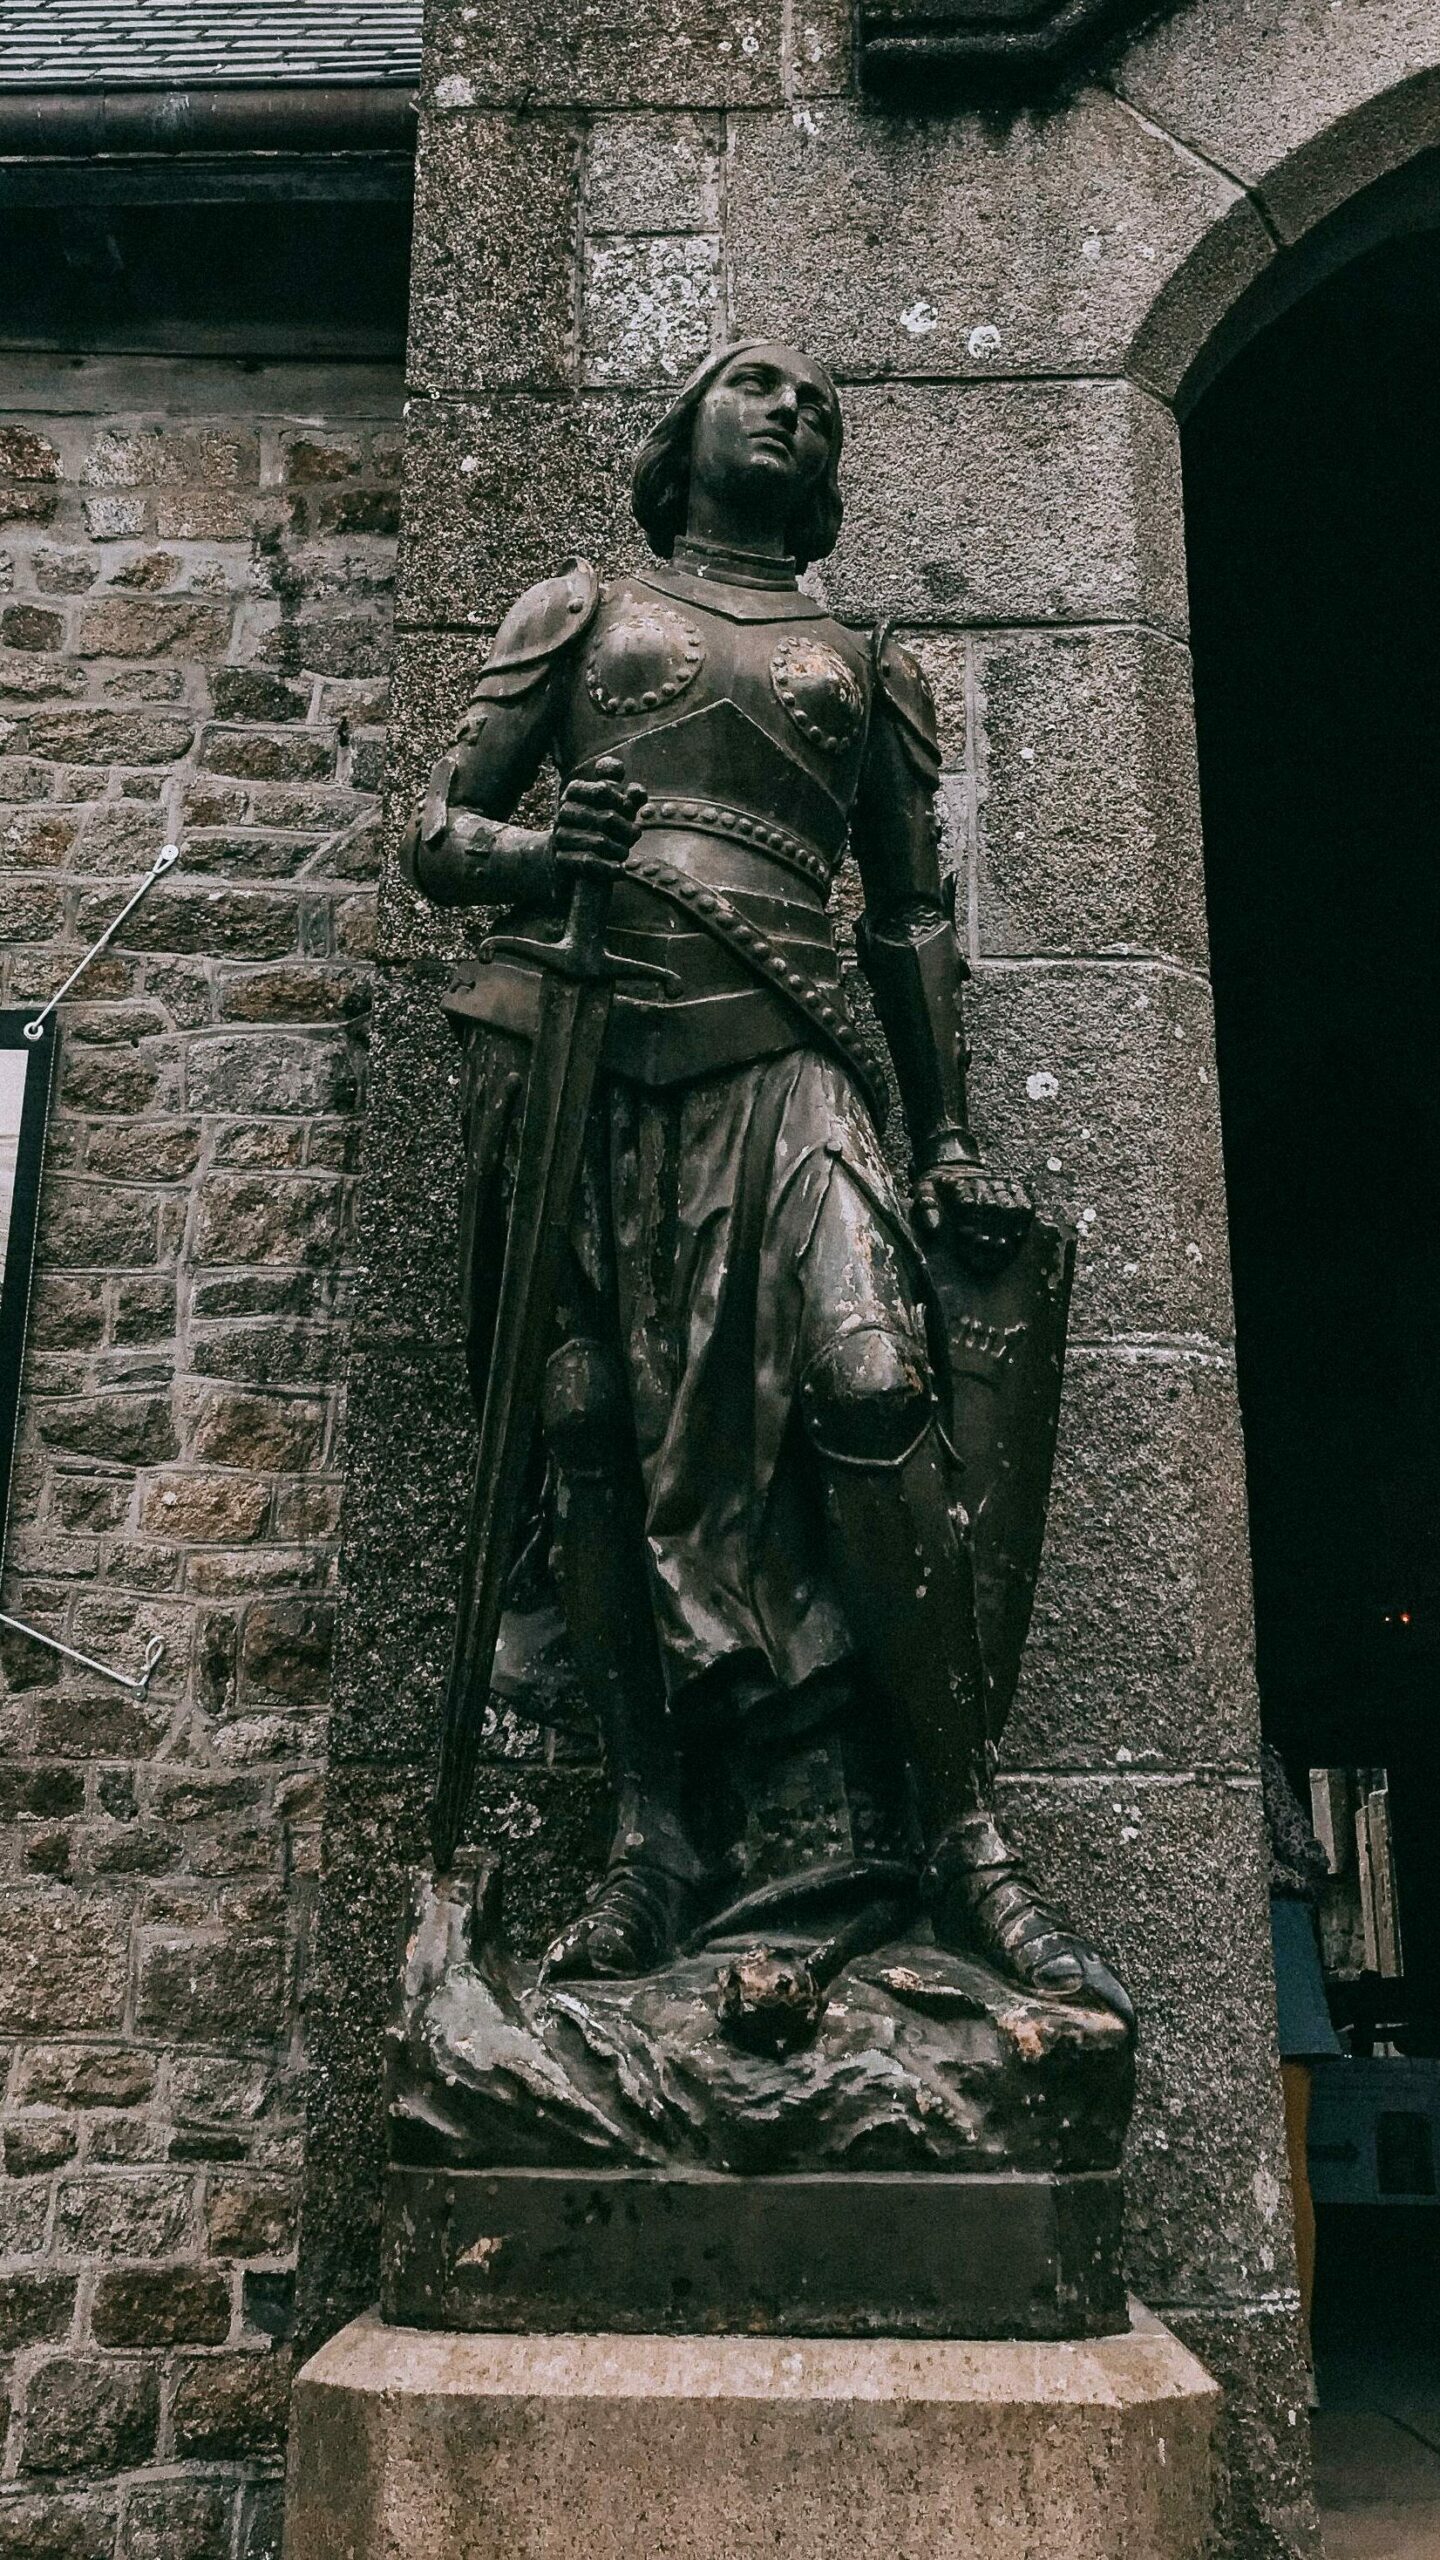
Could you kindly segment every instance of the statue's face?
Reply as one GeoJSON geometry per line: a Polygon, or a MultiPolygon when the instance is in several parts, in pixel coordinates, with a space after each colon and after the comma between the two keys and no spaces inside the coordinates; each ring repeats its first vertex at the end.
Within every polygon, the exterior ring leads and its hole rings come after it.
{"type": "Polygon", "coordinates": [[[754,347],[734,357],[710,386],[696,415],[691,452],[691,481],[735,499],[747,494],[771,517],[790,514],[805,491],[820,479],[827,468],[836,406],[834,391],[821,369],[796,350],[779,344],[754,347]]]}

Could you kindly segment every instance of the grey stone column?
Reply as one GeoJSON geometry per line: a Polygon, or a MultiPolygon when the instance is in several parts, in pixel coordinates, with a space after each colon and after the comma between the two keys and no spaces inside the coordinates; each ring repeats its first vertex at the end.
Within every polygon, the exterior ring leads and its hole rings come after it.
{"type": "MultiPolygon", "coordinates": [[[[1142,2015],[1141,2093],[1128,2175],[1134,2285],[1211,2365],[1227,2389],[1237,2554],[1313,2551],[1274,2035],[1250,1649],[1248,1567],[1195,788],[1173,377],[1184,315],[1146,326],[1167,277],[1221,303],[1271,250],[1242,190],[1111,95],[1092,89],[1046,118],[901,120],[850,96],[847,10],[671,0],[630,17],[536,0],[523,12],[432,4],[421,153],[393,805],[404,809],[509,600],[577,547],[606,569],[636,557],[628,462],[671,384],[723,330],[797,336],[838,370],[846,403],[848,526],[822,580],[842,614],[895,617],[931,669],[946,735],[948,848],[965,881],[977,1114],[984,1134],[1082,1234],[1059,1481],[1030,1664],[1007,1744],[1006,1794],[1039,1866],[1120,1964],[1142,2015]]],[[[460,1502],[470,1442],[454,1297],[456,1063],[434,1002],[442,929],[392,880],[384,903],[365,1235],[369,1274],[351,1390],[348,1592],[328,1833],[306,2267],[314,2335],[359,2306],[374,2283],[364,2218],[379,2162],[377,2048],[401,1866],[411,1856],[452,1619],[460,1502]]],[[[596,1781],[518,1725],[497,1726],[483,1779],[486,1816],[532,1936],[581,1884],[596,1781]]]]}

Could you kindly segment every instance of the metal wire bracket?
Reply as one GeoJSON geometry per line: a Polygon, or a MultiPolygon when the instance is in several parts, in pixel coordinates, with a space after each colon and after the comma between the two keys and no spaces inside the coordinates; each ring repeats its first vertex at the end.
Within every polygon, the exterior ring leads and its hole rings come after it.
{"type": "Polygon", "coordinates": [[[148,1694],[152,1677],[165,1651],[165,1640],[158,1636],[152,1638],[147,1646],[138,1677],[125,1674],[81,1652],[59,1639],[0,1610],[0,1624],[21,1634],[144,1699],[148,1694]]]}
{"type": "Polygon", "coordinates": [[[36,1016],[23,1025],[23,1036],[32,1043],[39,1039],[46,1021],[159,878],[171,869],[179,859],[179,847],[171,842],[162,847],[147,875],[68,977],[36,1016]]]}

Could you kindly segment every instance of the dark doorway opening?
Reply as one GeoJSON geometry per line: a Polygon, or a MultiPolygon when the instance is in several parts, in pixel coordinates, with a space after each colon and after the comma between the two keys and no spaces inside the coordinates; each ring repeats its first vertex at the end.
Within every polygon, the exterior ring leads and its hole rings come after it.
{"type": "MultiPolygon", "coordinates": [[[[1184,455],[1200,756],[1241,1400],[1246,1440],[1262,1718],[1304,1805],[1315,1766],[1387,1771],[1403,1964],[1399,1979],[1330,1979],[1332,2003],[1351,2049],[1407,2071],[1440,2053],[1440,956],[1440,231],[1419,231],[1354,259],[1254,337],[1208,387],[1185,424],[1184,455]]],[[[1369,2159],[1396,2194],[1321,2206],[1316,2335],[1321,2360],[1414,2327],[1434,2348],[1440,2328],[1440,2202],[1401,2201],[1403,2180],[1440,2161],[1440,2124],[1425,2125],[1423,2069],[1403,2087],[1369,2159]]]]}

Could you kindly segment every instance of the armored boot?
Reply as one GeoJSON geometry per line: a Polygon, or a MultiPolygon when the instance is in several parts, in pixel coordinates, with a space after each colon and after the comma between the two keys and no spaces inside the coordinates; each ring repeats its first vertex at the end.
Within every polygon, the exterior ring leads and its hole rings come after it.
{"type": "Polygon", "coordinates": [[[919,1347],[875,1327],[841,1336],[808,1370],[802,1392],[804,1414],[819,1464],[836,1577],[870,1677],[893,1711],[919,1783],[922,1815],[930,1848],[923,1886],[940,1942],[975,1952],[1021,1988],[1059,1998],[1096,1997],[1130,2018],[1128,1998],[1092,1949],[1047,1905],[995,1823],[991,1800],[992,1765],[967,1530],[919,1347]]]}
{"type": "Polygon", "coordinates": [[[639,1483],[609,1356],[591,1343],[569,1343],[552,1360],[546,1388],[545,1432],[558,1471],[553,1559],[575,1668],[598,1725],[617,1816],[606,1872],[575,1919],[552,1941],[541,1970],[549,1978],[625,1977],[654,1970],[672,1955],[688,1921],[702,1869],[679,1814],[675,1760],[644,1564],[644,1518],[639,1483]]]}

